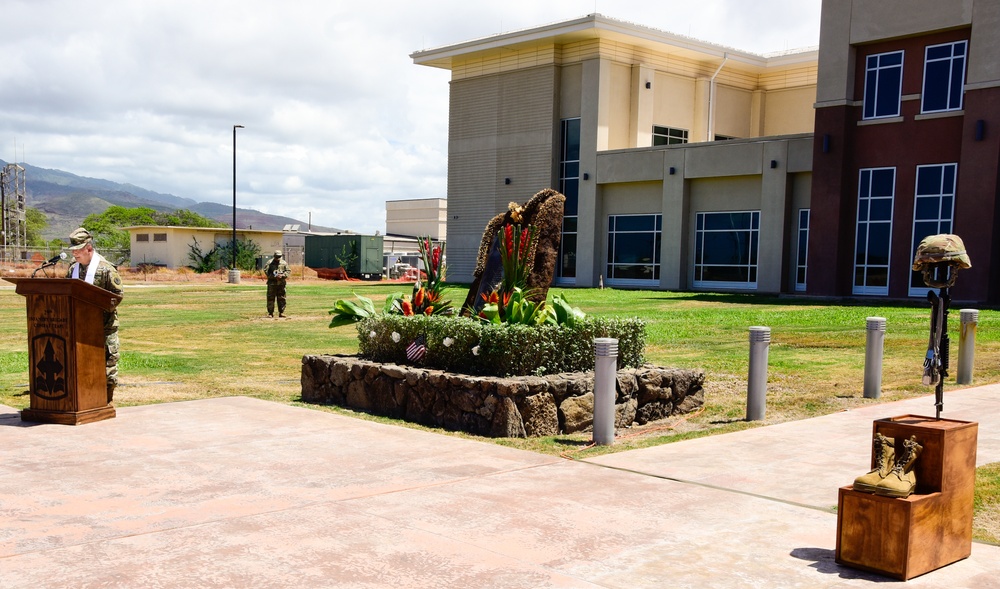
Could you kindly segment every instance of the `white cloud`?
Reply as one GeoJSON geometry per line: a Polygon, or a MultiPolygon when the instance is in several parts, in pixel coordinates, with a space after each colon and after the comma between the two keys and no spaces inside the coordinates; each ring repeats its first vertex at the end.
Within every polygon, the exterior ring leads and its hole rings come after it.
{"type": "Polygon", "coordinates": [[[448,72],[413,65],[408,55],[414,51],[577,17],[591,12],[760,53],[818,44],[820,0],[701,0],[697,3],[675,0],[556,0],[549,2],[514,0],[496,4],[449,0],[430,3],[303,0],[8,0],[4,6],[5,30],[0,39],[0,157],[136,185],[201,201],[229,203],[232,197],[232,125],[246,125],[238,133],[238,204],[307,221],[311,212],[313,224],[371,231],[384,229],[384,200],[446,195],[448,72]]]}

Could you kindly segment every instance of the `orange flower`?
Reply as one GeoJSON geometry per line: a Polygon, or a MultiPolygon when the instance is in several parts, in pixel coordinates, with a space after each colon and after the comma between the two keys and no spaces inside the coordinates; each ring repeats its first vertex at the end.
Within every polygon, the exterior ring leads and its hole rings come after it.
{"type": "Polygon", "coordinates": [[[413,302],[414,306],[418,308],[421,307],[424,299],[424,288],[420,288],[414,293],[413,302]]]}
{"type": "Polygon", "coordinates": [[[403,300],[401,303],[402,310],[404,316],[412,316],[414,313],[412,304],[408,301],[403,300]]]}
{"type": "Polygon", "coordinates": [[[429,306],[424,310],[424,314],[429,316],[433,314],[434,307],[433,306],[429,306]]]}

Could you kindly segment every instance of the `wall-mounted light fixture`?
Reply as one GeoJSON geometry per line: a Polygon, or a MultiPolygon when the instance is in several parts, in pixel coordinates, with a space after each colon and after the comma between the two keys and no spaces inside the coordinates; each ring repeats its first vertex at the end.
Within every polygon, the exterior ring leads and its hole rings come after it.
{"type": "Polygon", "coordinates": [[[504,183],[505,185],[509,185],[511,184],[511,180],[509,177],[504,179],[504,183]]]}
{"type": "Polygon", "coordinates": [[[645,87],[646,89],[650,89],[651,87],[651,82],[647,81],[646,83],[645,81],[645,87]]]}
{"type": "Polygon", "coordinates": [[[676,171],[676,168],[671,166],[668,171],[669,175],[675,175],[676,171]]]}
{"type": "Polygon", "coordinates": [[[978,119],[975,124],[975,141],[982,141],[985,136],[985,121],[982,119],[978,119]]]}
{"type": "Polygon", "coordinates": [[[829,153],[830,150],[831,138],[830,134],[824,134],[822,140],[822,153],[829,153]]]}
{"type": "Polygon", "coordinates": [[[583,175],[583,180],[588,180],[589,178],[589,173],[586,173],[586,171],[583,175]]]}
{"type": "Polygon", "coordinates": [[[773,169],[777,168],[778,164],[777,160],[771,160],[770,163],[770,168],[773,169]]]}

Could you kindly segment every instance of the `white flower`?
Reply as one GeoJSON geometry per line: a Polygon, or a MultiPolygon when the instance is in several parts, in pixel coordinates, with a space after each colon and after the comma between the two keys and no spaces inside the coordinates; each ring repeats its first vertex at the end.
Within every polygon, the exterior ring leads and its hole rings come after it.
{"type": "Polygon", "coordinates": [[[399,342],[401,337],[399,333],[397,332],[392,332],[391,337],[394,342],[397,343],[399,342]]]}
{"type": "Polygon", "coordinates": [[[472,350],[473,355],[478,356],[480,352],[480,347],[481,346],[477,345],[473,347],[472,350]]]}
{"type": "Polygon", "coordinates": [[[376,335],[377,335],[375,331],[373,329],[371,332],[370,330],[369,337],[371,339],[375,339],[376,335]]]}
{"type": "Polygon", "coordinates": [[[454,343],[454,339],[450,337],[445,337],[443,341],[444,346],[446,347],[450,347],[454,343]]]}

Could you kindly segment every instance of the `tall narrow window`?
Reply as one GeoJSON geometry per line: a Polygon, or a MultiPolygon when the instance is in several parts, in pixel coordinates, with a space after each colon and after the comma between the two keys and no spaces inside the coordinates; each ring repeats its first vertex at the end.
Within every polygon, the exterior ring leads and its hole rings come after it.
{"type": "Polygon", "coordinates": [[[888,295],[890,248],[895,179],[895,168],[876,168],[860,170],[856,239],[855,272],[853,293],[860,295],[888,295]]]}
{"type": "Polygon", "coordinates": [[[871,55],[866,57],[866,71],[863,118],[867,119],[900,116],[900,110],[902,70],[903,66],[903,51],[871,55]]]}
{"type": "Polygon", "coordinates": [[[809,224],[810,209],[800,209],[798,215],[796,258],[796,265],[794,287],[795,291],[802,292],[806,290],[809,224]]]}
{"type": "MultiPolygon", "coordinates": [[[[916,255],[916,249],[922,239],[930,235],[953,232],[953,221],[957,167],[957,163],[917,166],[911,258],[916,255]]],[[[922,273],[912,271],[909,296],[924,296],[928,289],[923,280],[922,273]]]]}
{"type": "Polygon", "coordinates": [[[755,289],[757,285],[758,248],[760,215],[760,211],[745,211],[741,212],[700,212],[696,214],[694,277],[694,287],[755,289]]]}
{"type": "Polygon", "coordinates": [[[921,109],[924,113],[945,111],[962,109],[965,79],[967,40],[958,42],[928,46],[925,51],[924,76],[921,109]]]}
{"type": "Polygon", "coordinates": [[[648,214],[646,215],[609,215],[608,234],[607,267],[606,272],[609,284],[622,283],[624,281],[658,281],[660,277],[660,251],[662,224],[662,214],[648,214]]]}
{"type": "Polygon", "coordinates": [[[580,118],[564,119],[561,126],[561,136],[562,140],[559,171],[560,176],[559,181],[560,191],[566,198],[560,247],[560,253],[556,275],[558,280],[565,283],[575,283],[576,271],[577,229],[580,171],[580,118]]]}

